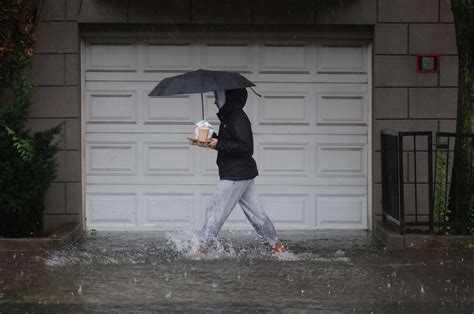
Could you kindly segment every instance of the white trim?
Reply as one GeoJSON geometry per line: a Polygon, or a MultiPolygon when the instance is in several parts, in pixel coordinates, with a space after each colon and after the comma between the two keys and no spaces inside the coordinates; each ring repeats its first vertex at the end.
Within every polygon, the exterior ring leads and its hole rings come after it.
{"type": "Polygon", "coordinates": [[[85,190],[86,192],[85,159],[86,161],[85,154],[85,118],[84,120],[85,115],[84,111],[85,91],[85,45],[84,38],[81,37],[80,40],[80,135],[81,167],[81,192],[82,206],[81,210],[82,214],[82,228],[85,232],[87,229],[86,203],[85,190]]]}
{"type": "Polygon", "coordinates": [[[372,148],[373,144],[372,139],[372,114],[373,110],[372,101],[373,90],[372,75],[372,60],[373,60],[372,56],[373,50],[372,43],[368,43],[368,68],[367,72],[368,76],[368,115],[367,119],[368,123],[368,128],[367,141],[368,145],[367,150],[367,184],[368,182],[367,191],[368,230],[373,230],[373,198],[372,200],[373,194],[372,186],[373,180],[372,173],[372,148]]]}

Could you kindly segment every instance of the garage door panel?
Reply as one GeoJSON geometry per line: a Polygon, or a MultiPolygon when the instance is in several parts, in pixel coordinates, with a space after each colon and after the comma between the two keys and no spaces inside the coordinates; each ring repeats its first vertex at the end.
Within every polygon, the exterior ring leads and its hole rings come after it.
{"type": "Polygon", "coordinates": [[[200,163],[200,175],[205,176],[217,177],[218,175],[218,170],[216,162],[217,153],[214,151],[211,150],[207,151],[200,151],[198,152],[200,163]]]}
{"type": "Polygon", "coordinates": [[[131,225],[137,225],[137,193],[116,193],[110,192],[108,193],[87,193],[86,196],[87,206],[89,210],[88,213],[88,222],[93,223],[105,223],[118,224],[127,223],[131,225]]]}
{"type": "Polygon", "coordinates": [[[184,123],[187,124],[194,123],[196,112],[196,107],[194,103],[194,99],[189,95],[178,95],[163,97],[148,97],[150,90],[147,90],[142,93],[142,97],[143,111],[142,120],[144,124],[180,124],[184,123]]]}
{"type": "Polygon", "coordinates": [[[144,158],[143,163],[144,167],[143,170],[143,174],[149,176],[191,176],[195,175],[195,150],[186,143],[182,142],[143,142],[143,154],[144,158]]]}
{"type": "Polygon", "coordinates": [[[197,64],[195,57],[197,51],[196,47],[188,42],[177,42],[173,43],[159,42],[150,42],[143,45],[143,50],[144,72],[184,72],[192,70],[196,68],[197,64]]]}
{"type": "Polygon", "coordinates": [[[368,95],[366,94],[358,94],[354,93],[352,94],[330,93],[318,94],[319,98],[317,104],[317,125],[333,125],[337,126],[342,125],[367,125],[368,95]]]}
{"type": "Polygon", "coordinates": [[[111,71],[116,72],[121,71],[134,72],[138,71],[138,46],[136,46],[134,40],[122,40],[119,39],[115,40],[109,40],[100,42],[90,41],[87,42],[88,48],[86,51],[86,58],[85,69],[87,72],[94,71],[111,71]]]}
{"type": "Polygon", "coordinates": [[[270,73],[274,74],[289,73],[296,73],[309,74],[311,71],[311,46],[307,44],[287,44],[269,43],[259,46],[259,73],[270,73]]]}
{"type": "MultiPolygon", "coordinates": [[[[293,82],[291,81],[283,80],[257,81],[257,86],[253,89],[273,91],[283,91],[287,90],[291,92],[304,92],[304,93],[316,91],[323,92],[355,92],[360,93],[369,91],[367,85],[358,83],[346,82],[341,83],[337,82],[328,81],[323,84],[318,84],[314,80],[293,82]]],[[[92,80],[86,81],[85,88],[86,90],[113,90],[117,91],[130,90],[151,90],[159,83],[161,74],[155,73],[156,78],[150,81],[138,80],[127,80],[123,79],[117,80],[92,80]]],[[[200,106],[200,94],[191,94],[191,96],[197,98],[200,106]]],[[[249,97],[256,97],[255,99],[259,99],[249,90],[249,97]]],[[[173,75],[168,73],[162,77],[165,78],[173,75]]],[[[213,96],[212,92],[204,93],[213,96]]],[[[248,79],[251,75],[245,75],[248,79]]],[[[115,74],[116,79],[119,74],[115,74]]],[[[120,77],[123,75],[120,72],[120,77]]]]}
{"type": "Polygon", "coordinates": [[[337,72],[348,73],[367,73],[367,56],[366,58],[367,49],[363,46],[331,46],[321,46],[318,51],[317,64],[317,69],[318,73],[333,73],[337,72]]]}
{"type": "Polygon", "coordinates": [[[172,224],[181,224],[194,225],[194,216],[193,212],[194,204],[194,193],[143,193],[143,199],[145,203],[143,218],[143,224],[148,227],[152,227],[158,225],[163,224],[167,225],[172,224]]]}
{"type": "Polygon", "coordinates": [[[253,67],[254,67],[253,52],[254,46],[248,42],[225,42],[221,43],[215,42],[206,42],[201,48],[202,67],[208,69],[226,71],[236,71],[242,73],[250,73],[254,72],[253,67]]]}
{"type": "Polygon", "coordinates": [[[121,123],[125,122],[141,124],[194,124],[201,112],[196,109],[200,109],[200,97],[197,95],[177,95],[162,97],[148,97],[149,92],[155,87],[156,83],[146,82],[88,82],[86,85],[86,95],[88,106],[86,109],[87,118],[93,114],[95,115],[87,120],[87,124],[100,122],[109,123],[121,123]]]}
{"type": "MultiPolygon", "coordinates": [[[[120,136],[113,134],[95,134],[90,136],[87,147],[89,161],[89,173],[102,174],[112,173],[116,175],[125,174],[135,174],[136,165],[138,156],[143,156],[139,163],[143,165],[143,174],[148,175],[166,176],[183,175],[189,176],[204,175],[217,175],[217,169],[215,163],[216,152],[189,146],[183,138],[189,134],[125,134],[120,136]],[[94,139],[102,139],[99,143],[94,139]],[[138,143],[132,140],[143,141],[138,143]],[[127,139],[131,141],[118,141],[127,139]]],[[[341,136],[333,135],[307,136],[295,138],[289,135],[278,135],[256,134],[255,139],[255,156],[262,176],[310,176],[312,161],[317,165],[317,176],[358,176],[367,177],[366,161],[367,151],[367,145],[365,136],[341,136]],[[305,138],[306,142],[297,141],[305,138]]],[[[305,183],[314,183],[314,179],[305,183]]]]}
{"type": "MultiPolygon", "coordinates": [[[[269,135],[267,136],[280,135],[294,135],[301,137],[324,135],[338,136],[357,135],[367,135],[368,126],[362,126],[344,125],[336,126],[317,126],[281,125],[264,125],[252,124],[252,128],[254,136],[269,135]]],[[[186,138],[193,135],[195,126],[194,123],[182,124],[174,124],[171,126],[167,124],[140,125],[122,124],[118,127],[112,124],[94,124],[90,123],[85,125],[85,129],[88,134],[102,133],[106,134],[111,132],[122,135],[133,134],[167,134],[171,136],[181,136],[181,140],[186,141],[186,138]]],[[[215,126],[219,124],[211,122],[215,126]]]]}
{"type": "Polygon", "coordinates": [[[285,177],[292,176],[300,177],[302,176],[306,177],[310,175],[310,162],[312,153],[309,142],[292,143],[282,142],[260,142],[257,144],[258,150],[256,157],[260,175],[265,176],[281,176],[285,177]]]}
{"type": "MultiPolygon", "coordinates": [[[[162,230],[191,229],[197,230],[203,225],[206,208],[215,189],[215,184],[204,186],[200,185],[190,186],[177,184],[173,185],[151,185],[146,186],[126,185],[111,186],[107,185],[91,185],[86,196],[87,205],[90,211],[88,218],[88,227],[104,230],[162,230]]],[[[319,187],[309,186],[304,187],[259,185],[259,191],[260,199],[265,210],[274,222],[277,228],[286,229],[337,228],[366,228],[366,187],[350,188],[352,187],[323,186],[319,187]]],[[[248,229],[249,225],[239,205],[237,205],[225,225],[224,229],[248,229]]]]}
{"type": "MultiPolygon", "coordinates": [[[[285,136],[290,134],[295,135],[299,137],[323,136],[324,135],[339,136],[366,135],[368,130],[367,126],[336,125],[330,126],[323,125],[321,126],[311,126],[289,125],[282,125],[278,124],[270,125],[257,125],[253,124],[252,127],[253,132],[257,135],[269,135],[267,136],[278,135],[285,136]]],[[[132,125],[129,129],[133,129],[132,125]]],[[[91,126],[92,128],[95,126],[91,126]]]]}
{"type": "Polygon", "coordinates": [[[347,144],[339,143],[341,144],[329,143],[318,143],[316,149],[317,154],[316,159],[317,171],[316,176],[329,176],[352,177],[367,177],[367,172],[366,162],[367,158],[367,146],[364,144],[347,144]]]}
{"type": "Polygon", "coordinates": [[[274,221],[275,224],[280,224],[310,227],[309,215],[310,207],[310,195],[306,194],[284,194],[266,193],[260,195],[262,204],[270,218],[274,221]]]}
{"type": "MultiPolygon", "coordinates": [[[[109,194],[107,193],[138,194],[147,193],[151,194],[156,193],[161,193],[170,194],[175,193],[182,194],[193,193],[197,195],[206,194],[213,195],[219,178],[213,178],[209,184],[183,184],[179,183],[169,184],[147,184],[142,186],[134,184],[128,184],[128,182],[122,182],[116,185],[102,184],[98,183],[89,185],[90,191],[87,193],[109,194]]],[[[285,186],[277,185],[265,184],[261,182],[261,178],[257,176],[258,190],[259,195],[268,194],[287,194],[304,195],[308,194],[327,195],[354,195],[358,196],[363,195],[367,192],[367,186],[360,185],[356,186],[352,186],[340,185],[336,186],[324,185],[317,186],[307,185],[289,185],[285,186]]]]}
{"type": "Polygon", "coordinates": [[[125,175],[134,176],[137,174],[138,150],[136,142],[124,142],[88,141],[86,147],[86,155],[88,159],[86,175],[125,175]]]}
{"type": "Polygon", "coordinates": [[[346,125],[363,126],[367,126],[367,121],[369,102],[369,96],[366,85],[354,84],[326,84],[320,86],[317,93],[316,106],[316,125],[324,126],[323,125],[338,127],[346,125]]]}
{"type": "MultiPolygon", "coordinates": [[[[85,182],[90,185],[97,184],[107,184],[111,185],[126,184],[132,184],[140,186],[158,184],[167,184],[188,186],[192,186],[200,184],[212,186],[217,184],[217,174],[214,176],[166,176],[162,175],[158,176],[143,176],[139,177],[133,176],[88,176],[85,182]]],[[[367,185],[367,178],[363,177],[348,177],[338,176],[328,177],[324,176],[314,177],[303,177],[289,176],[285,177],[279,176],[266,176],[260,175],[256,181],[258,185],[281,186],[287,186],[291,185],[300,186],[311,186],[315,187],[320,185],[335,186],[345,185],[354,188],[364,184],[367,185]]]]}
{"type": "Polygon", "coordinates": [[[310,177],[305,177],[289,176],[285,177],[281,176],[269,176],[261,175],[257,183],[262,184],[280,186],[296,185],[301,186],[317,186],[321,185],[336,186],[345,185],[355,187],[361,185],[367,184],[367,178],[360,176],[361,177],[337,176],[320,176],[316,177],[313,175],[310,177]]]}
{"type": "Polygon", "coordinates": [[[263,125],[268,124],[290,124],[311,125],[311,100],[310,93],[285,91],[271,91],[261,90],[262,96],[257,105],[258,119],[258,123],[263,125]]]}
{"type": "Polygon", "coordinates": [[[352,135],[346,134],[342,135],[338,134],[301,134],[301,136],[294,136],[299,134],[295,134],[281,133],[283,134],[275,133],[271,134],[263,133],[254,134],[254,143],[264,142],[273,143],[290,143],[295,141],[298,142],[305,143],[309,141],[316,143],[332,143],[336,144],[341,143],[348,143],[367,144],[367,135],[352,135]]]}
{"type": "MultiPolygon", "coordinates": [[[[368,84],[368,73],[318,73],[318,75],[285,73],[284,75],[260,73],[258,74],[244,74],[250,80],[254,82],[275,83],[319,83],[326,84],[329,82],[333,83],[368,84]]],[[[114,82],[130,81],[151,83],[156,85],[160,81],[167,77],[184,73],[188,71],[183,71],[179,72],[157,72],[153,73],[149,72],[138,73],[132,72],[120,72],[120,76],[117,76],[118,73],[112,72],[86,72],[86,79],[88,80],[114,82]]],[[[258,91],[259,87],[254,88],[258,91]]]]}
{"type": "MultiPolygon", "coordinates": [[[[115,133],[106,133],[95,132],[88,135],[86,142],[97,142],[95,141],[104,142],[120,142],[153,143],[162,143],[160,142],[169,143],[174,143],[177,145],[181,145],[185,146],[189,148],[197,149],[197,147],[190,147],[186,137],[190,136],[189,132],[183,133],[179,133],[153,132],[148,133],[142,132],[125,132],[122,134],[121,132],[115,133]]],[[[172,128],[175,126],[169,126],[166,128],[172,128]]],[[[191,126],[193,132],[194,130],[194,126],[191,126]]],[[[189,125],[187,128],[189,129],[189,125]]]]}
{"type": "Polygon", "coordinates": [[[112,90],[95,90],[86,92],[87,102],[88,105],[85,111],[85,116],[89,123],[137,123],[137,96],[136,91],[112,90]]]}
{"type": "Polygon", "coordinates": [[[317,217],[316,223],[322,228],[346,229],[363,228],[367,228],[367,214],[366,209],[367,197],[364,195],[356,196],[358,195],[351,195],[335,194],[333,195],[316,195],[317,217]]]}

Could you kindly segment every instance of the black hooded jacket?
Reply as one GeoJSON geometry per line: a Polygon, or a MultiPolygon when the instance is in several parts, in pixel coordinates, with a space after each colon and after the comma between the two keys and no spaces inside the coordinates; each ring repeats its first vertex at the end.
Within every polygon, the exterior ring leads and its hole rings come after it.
{"type": "Polygon", "coordinates": [[[253,138],[250,120],[243,110],[247,99],[247,93],[246,89],[234,89],[232,90],[225,90],[225,104],[219,111],[217,115],[221,122],[218,136],[217,134],[218,142],[215,149],[218,151],[217,158],[220,180],[230,180],[234,181],[254,179],[258,174],[256,163],[252,157],[253,153],[253,138]]]}

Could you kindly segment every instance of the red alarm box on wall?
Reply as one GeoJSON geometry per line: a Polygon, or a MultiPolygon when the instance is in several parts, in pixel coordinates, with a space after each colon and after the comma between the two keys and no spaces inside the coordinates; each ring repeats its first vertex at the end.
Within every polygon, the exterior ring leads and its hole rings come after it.
{"type": "Polygon", "coordinates": [[[439,73],[440,69],[440,56],[437,54],[416,54],[416,72],[419,73],[439,73]]]}

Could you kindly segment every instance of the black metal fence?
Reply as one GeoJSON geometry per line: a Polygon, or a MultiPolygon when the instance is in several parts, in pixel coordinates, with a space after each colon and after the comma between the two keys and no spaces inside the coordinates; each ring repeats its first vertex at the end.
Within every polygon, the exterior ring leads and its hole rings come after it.
{"type": "Polygon", "coordinates": [[[405,232],[406,227],[411,226],[429,227],[429,231],[433,231],[433,170],[432,132],[398,132],[382,131],[381,138],[382,190],[382,197],[383,219],[392,224],[399,226],[401,233],[405,232]]]}
{"type": "Polygon", "coordinates": [[[474,142],[474,134],[436,133],[436,143],[433,143],[433,136],[431,131],[405,132],[384,131],[381,134],[382,196],[383,220],[397,226],[402,234],[415,228],[422,231],[448,233],[451,228],[467,228],[473,235],[474,227],[474,209],[470,201],[470,216],[461,216],[457,213],[451,213],[448,206],[455,144],[457,139],[463,139],[465,145],[470,146],[470,161],[468,161],[469,181],[465,183],[471,188],[474,180],[473,154],[474,142]]]}

